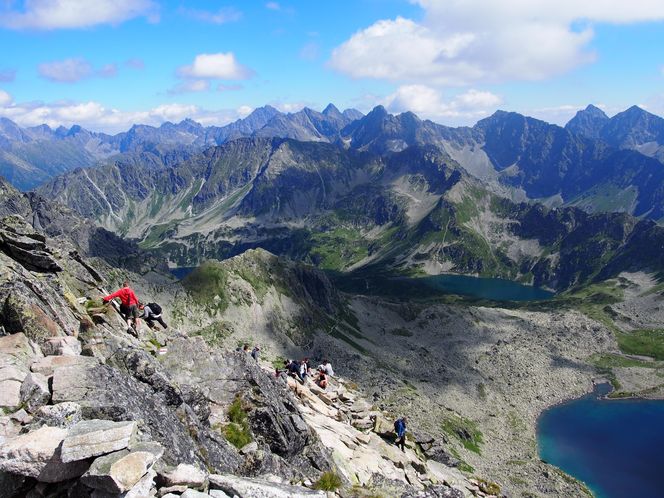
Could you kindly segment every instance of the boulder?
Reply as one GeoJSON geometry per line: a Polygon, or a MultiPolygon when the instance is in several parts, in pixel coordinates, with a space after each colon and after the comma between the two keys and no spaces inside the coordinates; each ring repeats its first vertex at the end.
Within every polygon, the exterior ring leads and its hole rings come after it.
{"type": "Polygon", "coordinates": [[[209,498],[210,495],[207,494],[196,490],[191,489],[187,489],[180,497],[181,498],[209,498]]]}
{"type": "Polygon", "coordinates": [[[273,483],[265,480],[239,477],[232,475],[216,475],[214,474],[209,476],[210,486],[213,489],[220,489],[230,496],[236,495],[245,498],[307,498],[316,496],[325,497],[326,493],[322,491],[315,491],[302,487],[279,484],[273,483]]]}
{"type": "MultiPolygon", "coordinates": [[[[158,493],[160,497],[170,494],[176,494],[178,497],[182,493],[188,489],[188,487],[184,485],[175,485],[173,486],[161,487],[158,493]]],[[[159,478],[157,476],[157,482],[159,482],[159,478]]]]}
{"type": "Polygon", "coordinates": [[[89,467],[89,462],[64,462],[61,457],[61,445],[67,433],[67,430],[53,427],[43,427],[34,431],[16,437],[5,442],[0,448],[0,471],[8,472],[32,478],[44,482],[59,482],[82,475],[89,467]]]}
{"type": "Polygon", "coordinates": [[[423,490],[413,490],[402,493],[401,498],[464,498],[464,493],[457,489],[441,485],[429,486],[423,490]]]}
{"type": "Polygon", "coordinates": [[[132,489],[150,469],[155,462],[164,452],[158,444],[152,448],[146,447],[130,451],[122,450],[96,458],[86,473],[81,477],[81,481],[88,487],[101,490],[110,493],[123,493],[132,489]]]}
{"type": "Polygon", "coordinates": [[[36,429],[43,426],[47,426],[64,428],[68,428],[76,424],[82,420],[81,408],[79,404],[71,402],[64,402],[54,405],[41,406],[34,414],[32,422],[32,427],[36,429]]]}
{"type": "Polygon", "coordinates": [[[181,485],[194,488],[203,488],[207,480],[207,474],[194,466],[189,464],[179,464],[177,467],[168,469],[158,473],[158,482],[163,486],[174,486],[181,485]]]}
{"type": "MultiPolygon", "coordinates": [[[[111,493],[100,490],[94,490],[90,496],[90,498],[147,498],[155,496],[154,483],[154,479],[157,473],[153,470],[149,470],[129,491],[120,494],[116,493],[111,493]]],[[[179,498],[179,495],[171,495],[176,498],[179,498]]]]}
{"type": "Polygon", "coordinates": [[[231,498],[227,494],[220,490],[209,490],[209,496],[213,498],[231,498]]]}
{"type": "Polygon", "coordinates": [[[62,337],[52,337],[47,339],[42,345],[42,350],[45,355],[76,356],[81,354],[82,349],[81,344],[76,337],[70,336],[66,336],[62,337]]]}
{"type": "Polygon", "coordinates": [[[28,373],[13,366],[7,366],[0,369],[0,408],[5,408],[11,411],[16,410],[21,404],[21,386],[28,373]]]}
{"type": "Polygon", "coordinates": [[[120,450],[128,447],[136,431],[136,421],[115,422],[106,420],[85,420],[71,427],[62,445],[62,460],[67,463],[120,450]]]}
{"type": "Polygon", "coordinates": [[[74,366],[91,367],[99,364],[99,360],[93,357],[85,356],[47,356],[38,360],[31,365],[30,370],[36,373],[40,373],[47,377],[53,376],[56,370],[66,367],[74,366]]]}
{"type": "Polygon", "coordinates": [[[34,359],[43,356],[37,345],[29,340],[24,333],[20,332],[4,336],[0,336],[0,367],[14,365],[26,370],[34,359]]]}
{"type": "Polygon", "coordinates": [[[29,413],[34,413],[41,407],[46,405],[51,400],[51,394],[49,390],[47,378],[43,375],[38,373],[30,373],[25,378],[21,385],[20,392],[22,405],[23,404],[29,413]]]}

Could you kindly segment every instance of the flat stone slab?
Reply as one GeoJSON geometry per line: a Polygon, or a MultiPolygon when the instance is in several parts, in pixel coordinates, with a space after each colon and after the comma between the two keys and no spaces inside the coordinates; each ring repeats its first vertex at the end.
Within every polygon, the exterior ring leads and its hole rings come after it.
{"type": "Polygon", "coordinates": [[[102,420],[85,420],[71,427],[67,436],[63,441],[62,450],[62,461],[69,462],[80,460],[113,452],[127,448],[136,432],[136,425],[135,421],[117,422],[102,420]]]}
{"type": "Polygon", "coordinates": [[[179,464],[176,468],[163,472],[159,473],[160,481],[161,479],[166,487],[182,485],[187,487],[198,488],[203,487],[207,480],[207,474],[194,466],[189,464],[179,464]]]}
{"type": "Polygon", "coordinates": [[[245,498],[296,498],[327,497],[325,491],[314,491],[303,487],[278,484],[258,479],[244,478],[228,474],[213,474],[209,476],[210,486],[213,489],[220,489],[230,496],[236,495],[245,498]]]}
{"type": "Polygon", "coordinates": [[[43,427],[36,430],[6,441],[0,446],[0,471],[8,472],[36,479],[43,482],[58,482],[80,476],[89,468],[89,462],[63,462],[61,455],[61,445],[67,433],[66,429],[51,427],[43,427]]]}
{"type": "Polygon", "coordinates": [[[81,344],[76,337],[70,336],[64,336],[60,337],[49,337],[42,346],[42,350],[45,355],[77,356],[81,354],[82,348],[81,344]]]}
{"type": "Polygon", "coordinates": [[[123,450],[99,457],[94,461],[88,471],[81,477],[81,481],[90,488],[97,489],[110,493],[123,493],[132,489],[147,473],[155,462],[163,453],[161,446],[157,444],[156,453],[149,448],[143,450],[133,451],[123,450]]]}
{"type": "Polygon", "coordinates": [[[52,376],[56,370],[65,367],[81,365],[82,366],[93,367],[99,364],[99,360],[97,358],[86,356],[46,356],[35,361],[30,368],[32,372],[40,373],[48,377],[52,376]]]}

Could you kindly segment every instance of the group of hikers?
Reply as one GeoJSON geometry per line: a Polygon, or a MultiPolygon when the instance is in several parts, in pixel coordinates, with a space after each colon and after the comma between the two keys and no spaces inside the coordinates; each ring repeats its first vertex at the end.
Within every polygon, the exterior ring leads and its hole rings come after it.
{"type": "MultiPolygon", "coordinates": [[[[128,331],[132,330],[137,334],[140,319],[144,319],[149,328],[154,328],[154,322],[158,322],[164,329],[168,328],[162,317],[162,308],[156,303],[141,303],[134,292],[129,286],[129,281],[124,281],[122,287],[115,292],[102,298],[102,302],[106,304],[116,298],[120,298],[120,314],[127,323],[128,331]]],[[[276,378],[285,375],[292,376],[305,385],[310,378],[320,389],[326,389],[329,383],[329,379],[335,375],[330,362],[326,357],[314,371],[311,367],[309,358],[305,357],[301,361],[293,360],[284,360],[284,369],[276,368],[276,378]]],[[[407,426],[407,417],[400,417],[394,423],[394,429],[396,436],[395,444],[405,452],[405,445],[407,426]]],[[[250,351],[250,345],[245,342],[242,348],[238,347],[235,351],[242,351],[250,355],[258,363],[261,348],[257,345],[250,351]]]]}
{"type": "Polygon", "coordinates": [[[131,288],[128,281],[124,281],[122,288],[113,293],[102,298],[102,302],[105,304],[116,298],[120,298],[120,313],[127,324],[127,330],[137,333],[141,319],[145,320],[146,324],[152,329],[155,325],[154,322],[158,322],[164,329],[168,328],[162,317],[162,307],[156,303],[149,303],[145,304],[138,299],[135,292],[131,288]]]}
{"type": "Polygon", "coordinates": [[[310,379],[318,386],[323,389],[327,388],[330,377],[334,377],[334,372],[331,364],[328,359],[323,359],[322,363],[314,371],[311,367],[309,358],[305,358],[300,361],[294,360],[284,360],[284,370],[277,368],[275,374],[277,377],[283,374],[291,376],[297,379],[304,384],[310,379]]]}

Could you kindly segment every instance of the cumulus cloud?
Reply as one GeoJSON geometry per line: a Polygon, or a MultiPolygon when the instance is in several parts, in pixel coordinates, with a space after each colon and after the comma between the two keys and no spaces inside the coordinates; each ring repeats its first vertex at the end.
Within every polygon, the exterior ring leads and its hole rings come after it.
{"type": "Polygon", "coordinates": [[[0,107],[10,105],[13,101],[13,99],[11,95],[5,91],[1,89],[0,90],[0,107]]]}
{"type": "Polygon", "coordinates": [[[563,73],[575,67],[593,61],[596,57],[589,44],[593,37],[592,23],[620,24],[664,20],[664,3],[656,0],[587,0],[583,2],[576,0],[468,0],[460,1],[434,0],[410,0],[424,8],[424,17],[420,22],[400,17],[392,20],[381,20],[358,32],[333,51],[329,66],[354,78],[374,78],[394,81],[431,83],[449,85],[469,85],[479,82],[496,82],[512,80],[539,80],[563,73]]]}
{"type": "Polygon", "coordinates": [[[95,76],[105,78],[110,78],[116,76],[118,68],[116,63],[106,64],[96,71],[90,62],[83,58],[70,58],[60,61],[56,61],[40,64],[38,67],[38,72],[41,77],[54,82],[65,83],[74,83],[95,76]]]}
{"type": "Polygon", "coordinates": [[[501,97],[489,92],[472,89],[457,95],[447,102],[438,90],[428,86],[419,84],[400,86],[395,92],[378,101],[391,112],[396,113],[410,111],[422,118],[439,122],[459,124],[471,124],[478,118],[483,117],[495,111],[502,102],[501,97]]]}
{"type": "Polygon", "coordinates": [[[26,0],[22,9],[17,10],[13,8],[13,2],[5,2],[5,7],[0,7],[0,26],[11,29],[32,29],[45,30],[85,28],[101,24],[109,24],[116,25],[133,18],[140,17],[145,17],[152,22],[158,21],[158,9],[156,4],[149,0],[26,0]]]}
{"type": "Polygon", "coordinates": [[[0,69],[0,82],[12,82],[15,80],[16,74],[16,70],[14,69],[0,69]]]}
{"type": "Polygon", "coordinates": [[[145,124],[157,126],[167,121],[178,122],[186,118],[190,118],[204,125],[224,125],[244,115],[245,108],[233,109],[209,110],[193,105],[174,103],[161,105],[148,110],[140,111],[124,111],[107,107],[98,102],[55,102],[51,103],[35,102],[17,104],[13,102],[11,97],[5,92],[0,90],[0,115],[8,118],[23,126],[36,126],[44,123],[54,128],[61,126],[69,127],[77,124],[94,131],[103,131],[109,133],[116,133],[127,130],[134,124],[145,124]]]}
{"type": "Polygon", "coordinates": [[[178,70],[178,75],[187,78],[200,78],[230,80],[243,80],[251,78],[254,73],[251,69],[239,63],[231,51],[226,53],[202,54],[197,55],[191,65],[182,66],[178,70]]]}
{"type": "Polygon", "coordinates": [[[219,25],[239,21],[242,17],[242,12],[233,7],[225,7],[213,12],[203,10],[180,8],[180,12],[193,19],[219,25]]]}

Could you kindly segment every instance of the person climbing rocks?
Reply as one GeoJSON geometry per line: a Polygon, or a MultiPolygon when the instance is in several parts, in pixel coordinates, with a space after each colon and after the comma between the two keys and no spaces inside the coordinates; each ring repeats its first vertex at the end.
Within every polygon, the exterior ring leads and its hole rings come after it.
{"type": "Polygon", "coordinates": [[[324,370],[325,369],[319,368],[317,377],[315,380],[316,385],[325,390],[328,384],[327,376],[324,370]]]}
{"type": "Polygon", "coordinates": [[[329,360],[327,359],[323,359],[322,364],[318,366],[318,370],[324,369],[322,370],[330,377],[334,377],[334,372],[331,364],[329,360]]]}
{"type": "Polygon", "coordinates": [[[395,443],[396,445],[401,447],[403,453],[405,450],[405,441],[407,429],[407,417],[399,417],[394,423],[394,429],[397,436],[395,443]]]}
{"type": "Polygon", "coordinates": [[[154,328],[154,322],[157,321],[165,330],[169,327],[164,321],[162,317],[162,307],[155,303],[151,303],[145,304],[139,302],[139,306],[138,306],[140,314],[139,317],[144,319],[149,328],[154,328]]]}
{"type": "Polygon", "coordinates": [[[127,322],[127,331],[131,332],[132,330],[137,334],[139,323],[139,311],[138,307],[139,301],[134,291],[129,286],[129,282],[124,280],[122,288],[111,294],[102,298],[102,302],[105,304],[109,302],[115,298],[119,298],[121,302],[120,307],[120,313],[125,321],[127,322]]]}
{"type": "Polygon", "coordinates": [[[255,345],[255,346],[251,352],[251,355],[253,359],[257,362],[259,361],[260,349],[261,348],[257,345],[255,345]]]}

